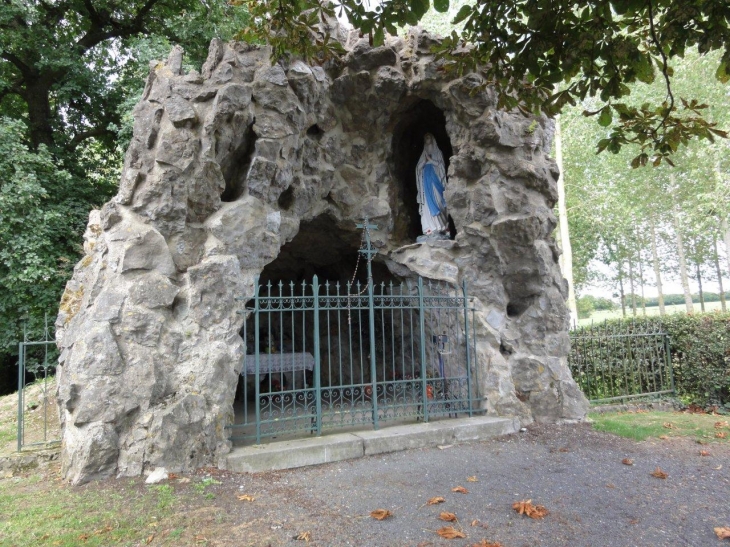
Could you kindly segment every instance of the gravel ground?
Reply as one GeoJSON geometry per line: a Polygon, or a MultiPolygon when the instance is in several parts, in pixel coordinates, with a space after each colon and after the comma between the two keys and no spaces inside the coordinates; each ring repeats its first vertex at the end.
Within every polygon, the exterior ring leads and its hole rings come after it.
{"type": "Polygon", "coordinates": [[[219,472],[216,501],[224,506],[226,516],[200,528],[211,546],[250,546],[306,545],[292,538],[301,532],[309,532],[311,546],[471,546],[485,539],[507,547],[560,546],[698,546],[730,545],[717,539],[712,528],[730,525],[730,444],[699,445],[690,439],[639,442],[593,431],[588,424],[532,427],[526,432],[486,442],[404,452],[290,471],[244,475],[219,472]],[[455,527],[468,535],[466,539],[444,540],[434,531],[449,524],[436,518],[442,510],[454,513],[460,518],[455,527]],[[511,507],[513,502],[528,499],[550,510],[542,521],[518,515],[511,507]],[[383,521],[373,520],[368,513],[379,508],[391,510],[395,516],[383,521]],[[236,493],[255,494],[255,502],[237,501],[236,493]],[[658,466],[669,475],[664,481],[650,475],[658,466]],[[429,498],[442,495],[447,502],[437,505],[425,505],[429,498]],[[458,485],[469,489],[467,495],[450,491],[458,485]],[[635,461],[630,467],[621,463],[625,457],[635,461]],[[710,456],[700,456],[700,450],[709,450],[710,456]],[[471,526],[476,519],[482,526],[471,526]],[[477,482],[466,481],[476,475],[477,482]]]}

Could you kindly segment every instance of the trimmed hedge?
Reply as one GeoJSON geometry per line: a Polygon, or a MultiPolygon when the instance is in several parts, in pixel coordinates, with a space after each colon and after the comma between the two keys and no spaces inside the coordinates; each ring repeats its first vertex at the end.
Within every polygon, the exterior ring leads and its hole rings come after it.
{"type": "MultiPolygon", "coordinates": [[[[661,317],[639,317],[629,320],[611,320],[606,322],[607,326],[626,332],[634,332],[639,333],[659,327],[670,336],[670,348],[676,393],[687,402],[705,407],[715,405],[730,408],[730,313],[706,313],[704,314],[674,314],[661,317]]],[[[571,334],[579,334],[583,329],[575,329],[571,334]]]]}

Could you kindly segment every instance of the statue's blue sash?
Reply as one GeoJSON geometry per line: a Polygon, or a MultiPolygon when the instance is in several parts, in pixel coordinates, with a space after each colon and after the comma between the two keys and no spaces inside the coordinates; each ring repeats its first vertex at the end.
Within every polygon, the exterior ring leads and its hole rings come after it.
{"type": "Polygon", "coordinates": [[[423,182],[425,198],[431,215],[438,216],[441,211],[444,201],[443,192],[444,194],[444,188],[435,170],[434,166],[430,163],[425,163],[423,170],[423,182]]]}

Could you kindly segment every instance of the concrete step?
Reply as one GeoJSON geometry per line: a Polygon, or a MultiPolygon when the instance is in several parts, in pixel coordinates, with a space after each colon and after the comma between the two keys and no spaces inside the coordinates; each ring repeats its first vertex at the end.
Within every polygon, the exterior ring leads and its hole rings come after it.
{"type": "Polygon", "coordinates": [[[487,440],[494,437],[516,432],[520,426],[519,419],[512,418],[481,416],[483,417],[461,418],[387,427],[377,430],[329,434],[322,436],[235,448],[220,462],[221,467],[236,472],[258,472],[302,467],[410,449],[432,447],[449,444],[487,440]]]}

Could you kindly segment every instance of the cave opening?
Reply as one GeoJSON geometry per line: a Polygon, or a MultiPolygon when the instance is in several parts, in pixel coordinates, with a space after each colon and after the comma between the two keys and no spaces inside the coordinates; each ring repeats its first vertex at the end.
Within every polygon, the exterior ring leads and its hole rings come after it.
{"type": "MultiPolygon", "coordinates": [[[[419,99],[394,116],[395,122],[392,141],[392,154],[390,160],[390,166],[397,182],[395,190],[398,210],[394,211],[395,222],[393,237],[404,244],[414,242],[422,232],[417,200],[416,168],[424,146],[424,136],[428,133],[434,135],[437,144],[443,155],[447,173],[453,151],[450,139],[446,129],[446,121],[444,113],[431,100],[419,99]]],[[[448,229],[451,240],[456,234],[453,219],[449,216],[448,229]]]]}
{"type": "MultiPolygon", "coordinates": [[[[316,274],[321,285],[327,282],[334,284],[338,282],[342,286],[354,280],[363,284],[367,282],[367,266],[363,256],[358,262],[358,251],[361,247],[362,231],[354,229],[344,229],[338,225],[334,218],[326,214],[309,221],[302,222],[296,236],[282,247],[276,259],[265,267],[259,278],[259,286],[265,286],[270,282],[275,286],[281,281],[286,284],[293,282],[300,285],[303,281],[309,285],[316,274]]],[[[376,259],[372,263],[373,279],[376,284],[401,282],[391,274],[387,267],[376,259]]]]}
{"type": "MultiPolygon", "coordinates": [[[[244,373],[239,377],[234,406],[236,424],[249,423],[255,408],[257,383],[250,361],[255,353],[258,336],[259,362],[258,389],[260,394],[259,405],[267,412],[272,412],[277,405],[307,405],[306,397],[312,397],[313,371],[300,363],[288,365],[298,359],[312,361],[315,343],[315,313],[312,309],[312,301],[303,300],[313,295],[312,280],[317,275],[320,295],[353,295],[352,309],[320,311],[318,325],[320,353],[322,397],[327,404],[335,404],[335,398],[349,396],[351,404],[364,403],[368,395],[364,391],[372,380],[369,362],[368,313],[362,307],[362,298],[367,299],[367,262],[364,256],[358,257],[362,241],[362,231],[351,228],[343,228],[330,216],[326,214],[302,223],[296,236],[282,247],[276,259],[265,267],[259,277],[259,296],[275,298],[276,304],[260,301],[261,311],[257,328],[254,313],[250,314],[241,332],[245,345],[244,373]],[[273,362],[269,370],[264,363],[273,362]],[[289,400],[304,397],[303,401],[289,400]],[[347,283],[353,283],[348,292],[347,283]]],[[[371,265],[376,292],[388,292],[390,285],[401,287],[401,282],[376,256],[371,265]]],[[[384,331],[384,318],[378,317],[375,328],[380,334],[384,331]]],[[[254,308],[254,300],[248,300],[246,308],[254,308]]]]}
{"type": "Polygon", "coordinates": [[[278,257],[264,268],[259,279],[259,294],[246,304],[251,312],[241,332],[245,347],[245,356],[236,392],[232,441],[237,444],[260,442],[262,438],[286,439],[340,427],[371,427],[387,421],[413,421],[440,416],[455,416],[471,408],[471,381],[469,377],[468,344],[464,310],[457,306],[423,305],[426,297],[451,295],[451,287],[399,279],[376,256],[372,262],[373,286],[370,294],[365,257],[357,258],[363,234],[325,214],[302,224],[295,238],[280,249],[278,257]],[[347,287],[353,278],[356,285],[347,287]],[[312,283],[316,274],[319,284],[312,283]]]}

